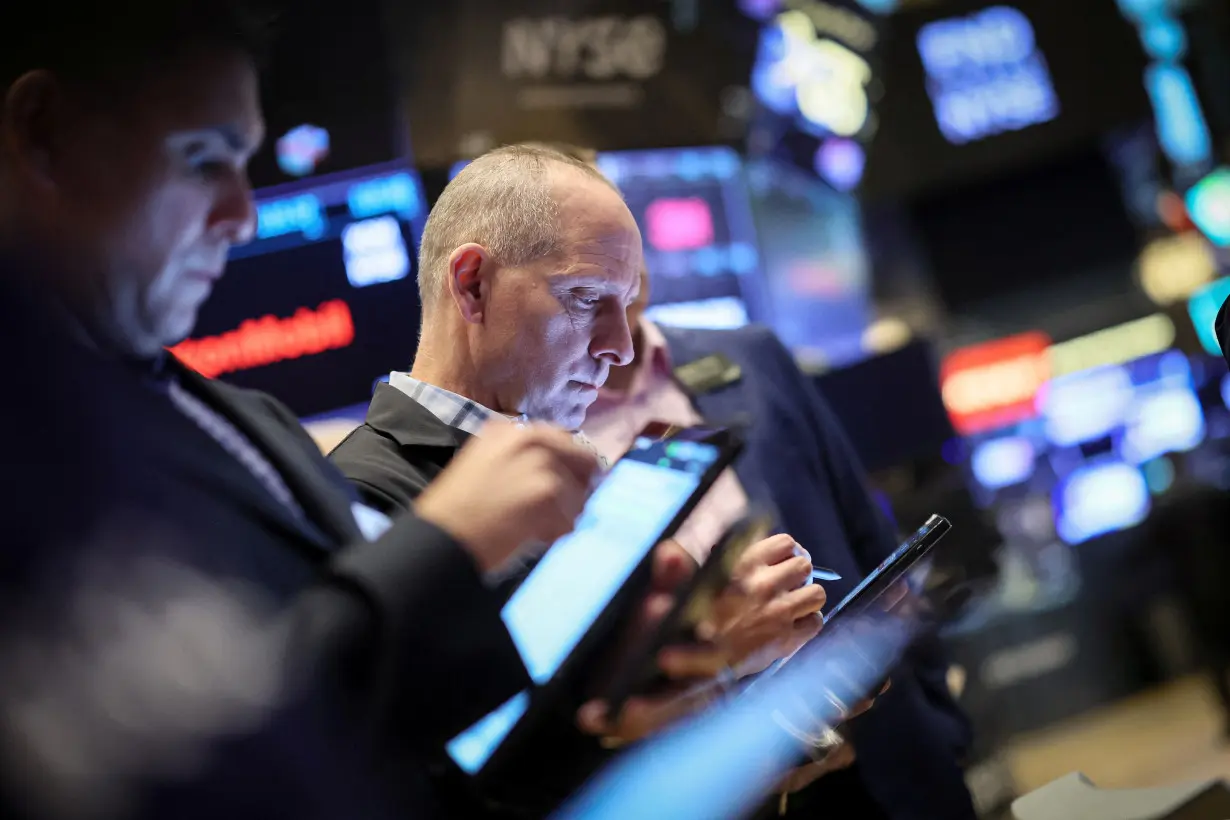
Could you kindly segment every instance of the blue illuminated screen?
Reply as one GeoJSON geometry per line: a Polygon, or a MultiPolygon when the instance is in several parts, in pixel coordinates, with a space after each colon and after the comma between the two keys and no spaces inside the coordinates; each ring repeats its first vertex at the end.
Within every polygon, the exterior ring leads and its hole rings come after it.
{"type": "MultiPolygon", "coordinates": [[[[710,443],[638,437],[629,453],[618,461],[589,500],[574,532],[555,542],[503,607],[502,616],[533,682],[540,686],[550,681],[631,576],[644,561],[699,486],[704,474],[720,455],[719,447],[710,443]]],[[[525,701],[515,699],[448,743],[448,751],[458,765],[471,773],[480,769],[525,712],[525,701]]]]}
{"type": "Polygon", "coordinates": [[[1038,49],[1032,24],[1020,10],[1006,6],[995,6],[965,17],[935,21],[922,27],[917,36],[917,45],[927,77],[926,86],[940,131],[949,142],[959,145],[1009,131],[1015,131],[1054,120],[1061,110],[1044,54],[1038,49]]]}
{"type": "Polygon", "coordinates": [[[372,380],[394,369],[404,369],[413,358],[418,326],[417,244],[428,212],[418,174],[403,160],[285,183],[256,191],[257,228],[254,241],[231,250],[226,273],[200,311],[193,337],[186,344],[199,358],[192,366],[213,365],[209,375],[274,395],[303,418],[370,400],[372,380]]]}

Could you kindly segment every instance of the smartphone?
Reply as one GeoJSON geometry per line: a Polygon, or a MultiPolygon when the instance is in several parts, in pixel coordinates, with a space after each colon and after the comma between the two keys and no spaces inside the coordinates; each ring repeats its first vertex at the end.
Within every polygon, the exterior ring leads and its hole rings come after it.
{"type": "Polygon", "coordinates": [[[951,529],[951,522],[939,515],[932,515],[924,524],[874,570],[870,573],[829,612],[825,614],[825,623],[830,622],[841,616],[865,611],[906,576],[934,547],[951,529]]]}
{"type": "Polygon", "coordinates": [[[726,427],[680,427],[653,422],[636,437],[630,450],[611,467],[588,501],[574,531],[551,546],[501,608],[502,618],[534,685],[448,743],[445,748],[454,763],[472,776],[491,769],[515,742],[514,735],[526,732],[562,691],[570,691],[579,671],[586,669],[596,648],[605,644],[634,603],[642,598],[650,583],[654,546],[672,535],[743,447],[738,432],[726,427]]]}
{"type": "Polygon", "coordinates": [[[652,686],[661,676],[656,663],[657,652],[669,644],[694,640],[697,627],[711,615],[715,601],[728,584],[734,568],[747,549],[770,535],[773,527],[773,518],[764,514],[753,514],[744,517],[728,530],[687,584],[680,589],[674,605],[661,622],[632,649],[627,660],[620,663],[605,687],[602,695],[609,705],[611,714],[617,714],[629,696],[652,686]]]}

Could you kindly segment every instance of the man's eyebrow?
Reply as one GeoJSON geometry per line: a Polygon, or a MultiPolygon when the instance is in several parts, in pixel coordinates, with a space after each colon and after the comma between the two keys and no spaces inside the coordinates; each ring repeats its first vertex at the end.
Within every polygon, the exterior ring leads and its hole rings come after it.
{"type": "Polygon", "coordinates": [[[214,135],[220,137],[225,143],[229,149],[238,153],[250,150],[256,150],[263,138],[259,135],[254,139],[234,124],[224,123],[193,129],[185,133],[193,135],[214,135]]]}

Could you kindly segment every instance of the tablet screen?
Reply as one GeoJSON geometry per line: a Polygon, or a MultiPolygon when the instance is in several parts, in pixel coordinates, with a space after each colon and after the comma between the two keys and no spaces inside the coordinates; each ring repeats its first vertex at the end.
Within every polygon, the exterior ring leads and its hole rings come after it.
{"type": "Polygon", "coordinates": [[[501,615],[533,681],[540,686],[551,679],[659,540],[662,534],[687,503],[707,470],[722,455],[720,446],[706,442],[658,439],[642,435],[614,466],[591,497],[575,530],[552,546],[504,606],[501,615]]]}

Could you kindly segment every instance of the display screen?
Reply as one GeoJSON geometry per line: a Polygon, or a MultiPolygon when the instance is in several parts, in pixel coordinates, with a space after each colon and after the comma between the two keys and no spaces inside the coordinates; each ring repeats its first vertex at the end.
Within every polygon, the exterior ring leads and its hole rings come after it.
{"type": "Polygon", "coordinates": [[[881,125],[870,147],[863,189],[871,197],[902,198],[1043,160],[1093,141],[1113,128],[1150,119],[1151,109],[1144,82],[1146,59],[1136,33],[1113,0],[1061,3],[1050,0],[1016,0],[1000,3],[983,0],[957,0],[906,7],[891,17],[882,62],[885,93],[877,108],[881,125]]]}
{"type": "Polygon", "coordinates": [[[718,446],[700,442],[668,441],[639,436],[629,453],[617,462],[590,499],[574,531],[555,543],[506,603],[501,614],[533,681],[540,685],[551,679],[627,580],[655,546],[664,531],[696,490],[705,471],[720,457],[718,446]]]}
{"type": "Polygon", "coordinates": [[[232,250],[226,273],[202,308],[193,337],[172,349],[188,365],[205,375],[271,393],[302,417],[323,413],[370,399],[373,382],[384,373],[410,364],[417,341],[419,318],[415,250],[427,213],[417,174],[402,161],[277,186],[257,192],[258,227],[255,241],[232,250]]]}
{"type": "MultiPolygon", "coordinates": [[[[697,489],[706,471],[720,459],[721,448],[713,443],[657,439],[642,435],[614,466],[591,497],[573,533],[555,542],[503,607],[502,617],[534,684],[543,685],[553,677],[657,543],[697,489]]],[[[448,751],[458,765],[471,774],[481,768],[524,713],[527,703],[516,698],[448,743],[448,751]]]]}
{"type": "Polygon", "coordinates": [[[764,319],[798,358],[840,368],[864,357],[863,336],[871,317],[871,289],[870,260],[862,239],[862,223],[856,198],[832,189],[805,171],[772,159],[749,163],[748,175],[752,206],[762,250],[761,262],[765,287],[770,299],[769,315],[764,319]]]}

